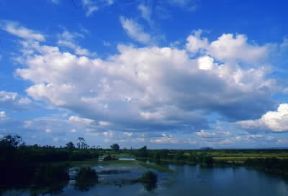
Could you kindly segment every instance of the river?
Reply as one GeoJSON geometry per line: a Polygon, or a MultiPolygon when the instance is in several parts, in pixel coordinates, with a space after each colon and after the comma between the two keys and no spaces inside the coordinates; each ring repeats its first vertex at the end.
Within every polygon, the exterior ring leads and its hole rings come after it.
{"type": "MultiPolygon", "coordinates": [[[[135,167],[131,168],[123,167],[118,167],[116,168],[124,171],[114,174],[100,176],[101,183],[91,188],[87,191],[82,191],[76,190],[73,186],[73,181],[66,186],[61,193],[55,194],[61,196],[76,196],[80,195],[89,196],[155,196],[224,196],[288,196],[288,182],[280,177],[269,175],[263,172],[243,167],[231,168],[233,167],[221,168],[201,168],[197,166],[181,165],[170,165],[169,167],[175,172],[162,173],[156,171],[158,175],[158,180],[157,187],[151,191],[147,191],[143,185],[139,183],[133,184],[117,184],[117,179],[128,179],[138,175],[146,169],[135,167]]],[[[23,196],[30,195],[27,191],[20,192],[18,191],[10,191],[3,194],[6,196],[19,195],[23,196]]],[[[98,166],[94,166],[96,170],[100,171],[104,167],[98,166]]]]}

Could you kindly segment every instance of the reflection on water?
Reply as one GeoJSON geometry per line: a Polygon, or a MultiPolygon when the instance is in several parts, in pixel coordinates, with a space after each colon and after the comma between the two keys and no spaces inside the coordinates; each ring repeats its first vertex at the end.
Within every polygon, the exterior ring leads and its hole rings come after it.
{"type": "Polygon", "coordinates": [[[87,191],[98,183],[98,176],[95,170],[89,167],[81,167],[77,172],[75,176],[75,183],[74,185],[75,189],[82,191],[87,191]]]}
{"type": "MultiPolygon", "coordinates": [[[[62,192],[56,193],[56,195],[66,196],[75,195],[87,195],[107,196],[111,195],[124,196],[148,196],[152,195],[167,196],[201,196],[205,195],[222,196],[251,196],[259,195],[264,196],[288,196],[288,182],[279,177],[271,176],[264,173],[242,167],[236,168],[202,168],[195,166],[190,166],[186,165],[182,166],[176,165],[171,165],[170,167],[176,172],[170,173],[163,173],[157,172],[158,178],[157,187],[148,187],[140,183],[136,183],[130,180],[140,177],[147,169],[140,167],[110,166],[97,166],[94,168],[98,173],[99,179],[99,183],[98,183],[85,192],[75,189],[74,185],[75,181],[71,180],[68,185],[64,188],[62,192]]],[[[30,195],[28,191],[20,192],[11,191],[4,194],[5,195],[26,195],[30,195]]]]}
{"type": "Polygon", "coordinates": [[[135,161],[135,158],[129,157],[121,157],[117,160],[126,161],[135,161]]]}

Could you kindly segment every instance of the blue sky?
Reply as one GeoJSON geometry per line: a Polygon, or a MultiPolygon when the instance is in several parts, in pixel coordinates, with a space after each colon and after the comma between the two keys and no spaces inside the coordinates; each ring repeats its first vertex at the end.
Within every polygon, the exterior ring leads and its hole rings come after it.
{"type": "Polygon", "coordinates": [[[89,145],[108,147],[113,143],[118,143],[123,147],[139,147],[146,145],[151,148],[198,148],[202,147],[227,148],[255,148],[288,147],[288,109],[287,92],[288,40],[287,11],[288,3],[284,0],[271,1],[209,0],[76,0],[36,0],[18,1],[0,0],[0,137],[9,134],[20,134],[28,144],[63,145],[69,141],[75,142],[79,136],[84,137],[89,145]]]}

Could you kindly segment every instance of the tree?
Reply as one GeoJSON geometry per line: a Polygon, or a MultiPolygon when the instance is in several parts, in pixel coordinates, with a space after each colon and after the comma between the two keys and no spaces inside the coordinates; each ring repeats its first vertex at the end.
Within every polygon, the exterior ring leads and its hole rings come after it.
{"type": "Polygon", "coordinates": [[[157,181],[158,179],[157,174],[151,171],[148,171],[142,175],[143,176],[138,179],[138,180],[143,183],[144,186],[146,190],[150,192],[151,191],[155,189],[157,185],[157,181]]]}
{"type": "Polygon", "coordinates": [[[67,143],[66,146],[67,149],[71,150],[75,149],[75,147],[74,143],[70,141],[70,142],[67,143]]]}
{"type": "Polygon", "coordinates": [[[139,149],[139,150],[145,152],[147,151],[147,146],[144,146],[139,149]]]}
{"type": "Polygon", "coordinates": [[[89,167],[82,167],[77,173],[75,179],[75,188],[81,191],[85,191],[89,190],[89,188],[95,185],[98,181],[98,176],[96,172],[96,171],[89,167]]]}
{"type": "Polygon", "coordinates": [[[137,157],[146,158],[148,157],[148,154],[147,147],[145,146],[142,147],[138,149],[140,150],[137,150],[136,155],[137,157]]]}
{"type": "Polygon", "coordinates": [[[118,144],[114,144],[110,146],[112,150],[117,151],[121,150],[120,149],[120,146],[118,144]]]}
{"type": "Polygon", "coordinates": [[[82,137],[78,137],[78,141],[77,146],[79,149],[84,149],[88,148],[88,144],[87,146],[85,139],[82,137]]]}
{"type": "Polygon", "coordinates": [[[18,135],[8,135],[4,136],[4,137],[0,139],[0,146],[3,147],[17,148],[21,143],[22,142],[22,138],[18,135]]]}

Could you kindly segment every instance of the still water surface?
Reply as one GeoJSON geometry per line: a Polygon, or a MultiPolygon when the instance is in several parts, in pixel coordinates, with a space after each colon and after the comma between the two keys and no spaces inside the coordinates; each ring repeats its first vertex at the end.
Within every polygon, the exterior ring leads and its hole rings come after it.
{"type": "MultiPolygon", "coordinates": [[[[288,182],[281,178],[265,174],[265,173],[243,167],[233,168],[200,168],[196,166],[190,166],[186,165],[182,166],[171,165],[170,167],[176,172],[168,173],[158,173],[158,181],[157,188],[152,191],[148,192],[142,184],[131,184],[123,185],[117,184],[117,179],[130,179],[141,175],[145,169],[134,167],[135,168],[120,167],[116,168],[123,171],[116,174],[104,175],[100,175],[100,180],[102,183],[98,184],[87,191],[82,192],[73,188],[73,181],[63,189],[63,192],[55,195],[68,196],[74,195],[93,196],[155,196],[226,196],[288,196],[288,182]]],[[[15,195],[30,195],[29,192],[16,192],[13,191],[5,193],[6,196],[15,195]]],[[[98,171],[102,169],[108,169],[98,166],[94,168],[98,171]]]]}

